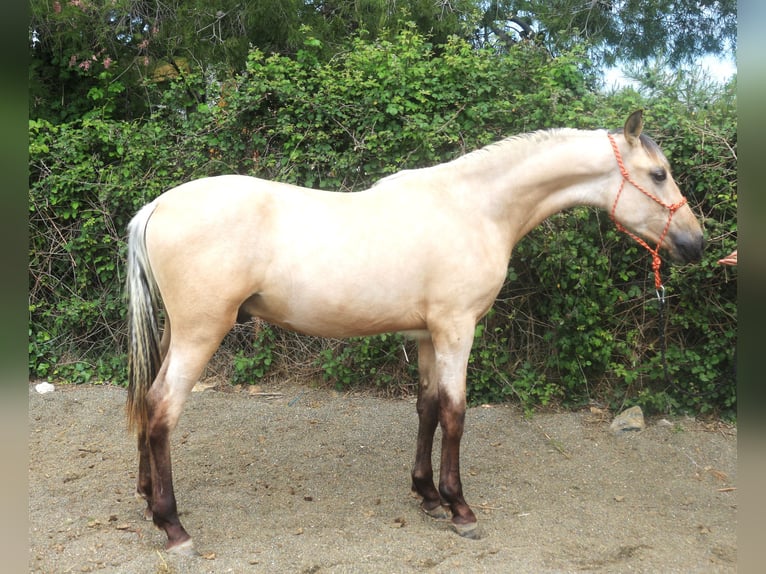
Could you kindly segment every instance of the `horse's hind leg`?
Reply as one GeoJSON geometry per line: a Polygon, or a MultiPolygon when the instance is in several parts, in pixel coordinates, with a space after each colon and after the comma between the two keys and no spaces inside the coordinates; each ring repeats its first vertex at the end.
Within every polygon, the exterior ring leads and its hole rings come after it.
{"type": "MultiPolygon", "coordinates": [[[[144,512],[145,519],[152,520],[152,489],[150,456],[148,440],[146,433],[146,429],[139,429],[138,434],[137,443],[139,455],[139,462],[136,492],[137,497],[146,501],[147,506],[144,512]]],[[[170,321],[166,318],[160,344],[160,355],[163,362],[167,355],[170,343],[171,335],[170,321]]]]}
{"type": "Polygon", "coordinates": [[[144,518],[147,520],[152,520],[151,500],[152,494],[151,467],[149,447],[145,429],[141,429],[138,433],[137,443],[139,455],[138,476],[137,475],[136,494],[137,497],[146,501],[146,507],[144,510],[144,518]]]}
{"type": "Polygon", "coordinates": [[[144,434],[146,449],[140,448],[139,481],[142,480],[141,466],[148,459],[151,494],[147,499],[150,514],[155,525],[165,531],[167,539],[166,550],[189,554],[194,553],[191,538],[179,520],[173,485],[169,435],[176,425],[184,403],[207,363],[234,322],[232,316],[232,321],[219,325],[216,331],[209,325],[199,324],[196,328],[182,329],[175,323],[174,335],[159,373],[147,395],[148,415],[149,420],[144,434]],[[203,332],[207,327],[211,332],[203,332]]]}

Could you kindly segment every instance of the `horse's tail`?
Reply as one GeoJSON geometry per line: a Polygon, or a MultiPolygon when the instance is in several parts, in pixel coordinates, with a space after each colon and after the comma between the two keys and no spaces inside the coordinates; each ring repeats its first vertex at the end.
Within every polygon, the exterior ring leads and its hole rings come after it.
{"type": "Polygon", "coordinates": [[[146,396],[161,366],[160,334],[159,321],[160,296],[148,257],[145,238],[145,232],[148,221],[156,206],[153,202],[145,206],[133,217],[128,227],[127,278],[126,282],[128,337],[128,390],[126,407],[129,430],[141,432],[146,429],[148,420],[146,396]]]}

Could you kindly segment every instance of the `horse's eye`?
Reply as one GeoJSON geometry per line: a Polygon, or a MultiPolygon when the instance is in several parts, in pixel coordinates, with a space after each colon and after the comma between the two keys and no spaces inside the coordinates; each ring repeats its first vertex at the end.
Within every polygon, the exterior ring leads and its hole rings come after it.
{"type": "Polygon", "coordinates": [[[661,183],[667,179],[667,171],[662,168],[654,170],[650,174],[655,183],[661,183]]]}

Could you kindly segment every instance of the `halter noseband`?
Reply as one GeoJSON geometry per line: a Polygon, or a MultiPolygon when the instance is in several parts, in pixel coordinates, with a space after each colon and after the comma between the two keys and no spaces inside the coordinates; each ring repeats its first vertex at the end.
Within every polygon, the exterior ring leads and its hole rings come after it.
{"type": "Polygon", "coordinates": [[[622,180],[611,210],[610,216],[618,230],[627,234],[652,254],[652,267],[655,277],[655,282],[658,298],[664,301],[664,288],[662,284],[660,272],[661,260],[659,253],[659,249],[669,230],[672,218],[676,211],[688,202],[684,196],[680,201],[674,204],[667,204],[659,198],[645,189],[631,178],[623,162],[618,146],[612,134],[606,133],[608,137],[616,158],[622,176],[622,180]],[[644,240],[625,228],[616,218],[615,211],[626,181],[652,200],[669,210],[668,219],[655,248],[650,247],[644,240]]]}

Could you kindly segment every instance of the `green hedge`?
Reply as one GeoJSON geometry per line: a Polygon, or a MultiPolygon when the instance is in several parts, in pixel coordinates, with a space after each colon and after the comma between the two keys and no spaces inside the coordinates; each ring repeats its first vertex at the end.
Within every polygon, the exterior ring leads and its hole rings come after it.
{"type": "MultiPolygon", "coordinates": [[[[319,42],[309,37],[295,58],[251,52],[246,72],[221,86],[210,86],[202,76],[186,75],[167,85],[147,85],[157,109],[151,118],[128,123],[109,119],[107,100],[102,114],[63,124],[30,120],[30,376],[73,381],[108,380],[124,384],[124,302],[122,298],[125,225],[138,207],[168,188],[195,177],[236,172],[331,190],[355,191],[394,171],[442,162],[508,135],[548,127],[618,127],[637,106],[647,109],[647,130],[666,149],[681,187],[704,220],[709,247],[702,265],[663,269],[668,294],[664,330],[669,381],[662,372],[657,307],[647,253],[616,231],[606,215],[584,207],[550,218],[519,243],[510,262],[509,280],[492,311],[478,326],[469,371],[469,397],[472,403],[514,399],[529,407],[554,401],[574,406],[596,400],[617,407],[628,401],[661,411],[735,412],[734,347],[736,340],[736,269],[718,267],[714,261],[736,246],[736,102],[734,90],[700,86],[689,94],[689,84],[669,85],[659,96],[626,90],[607,95],[596,93],[588,63],[576,52],[553,58],[536,46],[522,44],[502,55],[473,49],[457,39],[436,48],[410,29],[391,42],[354,39],[345,52],[323,62],[319,42]]],[[[340,388],[358,385],[413,388],[416,380],[414,343],[397,335],[322,343],[264,327],[257,332],[257,349],[241,330],[224,341],[234,365],[228,376],[236,382],[254,382],[302,363],[340,388]]]]}

